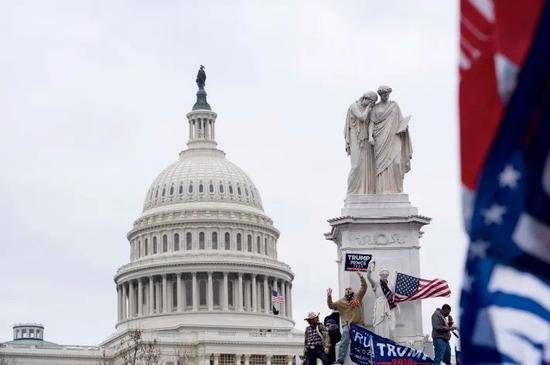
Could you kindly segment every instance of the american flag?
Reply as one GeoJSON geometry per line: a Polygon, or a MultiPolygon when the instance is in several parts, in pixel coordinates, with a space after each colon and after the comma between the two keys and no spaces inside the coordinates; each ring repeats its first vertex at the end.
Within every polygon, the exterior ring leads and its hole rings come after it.
{"type": "Polygon", "coordinates": [[[470,244],[465,266],[461,298],[461,355],[464,364],[550,364],[550,1],[536,0],[483,1],[461,0],[460,120],[461,148],[461,176],[464,189],[464,213],[470,244]]]}
{"type": "Polygon", "coordinates": [[[397,272],[397,275],[394,294],[396,303],[434,297],[442,297],[449,296],[451,292],[449,287],[446,281],[438,279],[428,280],[418,278],[397,272]]]}
{"type": "Polygon", "coordinates": [[[275,303],[283,303],[285,300],[284,296],[280,295],[276,290],[272,290],[272,302],[275,303]]]}

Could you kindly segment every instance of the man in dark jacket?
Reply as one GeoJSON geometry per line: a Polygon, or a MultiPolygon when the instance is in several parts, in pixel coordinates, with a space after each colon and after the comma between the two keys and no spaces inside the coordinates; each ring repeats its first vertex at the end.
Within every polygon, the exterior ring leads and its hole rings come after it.
{"type": "Polygon", "coordinates": [[[327,354],[328,354],[330,346],[330,341],[327,328],[319,322],[319,313],[310,312],[305,320],[309,323],[308,327],[306,327],[304,335],[304,357],[306,360],[308,365],[315,365],[318,357],[322,361],[323,365],[330,365],[331,362],[327,354]]]}
{"type": "Polygon", "coordinates": [[[446,319],[450,314],[451,308],[448,304],[444,304],[440,310],[438,307],[432,316],[432,335],[434,350],[434,364],[439,364],[442,362],[448,365],[450,364],[451,354],[451,349],[449,343],[451,335],[451,331],[455,331],[456,327],[448,325],[446,319]]]}

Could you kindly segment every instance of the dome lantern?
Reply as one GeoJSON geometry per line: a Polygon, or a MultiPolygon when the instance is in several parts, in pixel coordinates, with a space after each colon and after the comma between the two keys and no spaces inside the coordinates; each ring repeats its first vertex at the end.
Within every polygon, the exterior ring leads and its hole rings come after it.
{"type": "Polygon", "coordinates": [[[212,111],[210,106],[207,101],[207,94],[204,88],[206,79],[206,75],[203,64],[201,65],[197,75],[196,82],[198,86],[198,90],[196,94],[197,98],[196,102],[193,107],[191,112],[187,114],[187,116],[189,123],[189,139],[187,145],[189,149],[206,148],[214,148],[218,145],[215,140],[215,123],[217,114],[212,111]]]}

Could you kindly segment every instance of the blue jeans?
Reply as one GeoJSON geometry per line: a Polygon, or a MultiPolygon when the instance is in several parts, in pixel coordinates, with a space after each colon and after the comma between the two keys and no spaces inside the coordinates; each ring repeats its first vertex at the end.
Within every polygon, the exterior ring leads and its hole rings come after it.
{"type": "Polygon", "coordinates": [[[347,355],[349,350],[350,340],[349,326],[347,325],[343,325],[342,328],[342,335],[341,339],[339,343],[338,351],[336,359],[336,362],[343,364],[347,355]]]}
{"type": "Polygon", "coordinates": [[[324,348],[320,345],[316,345],[314,349],[307,349],[306,354],[307,365],[316,365],[316,359],[318,358],[322,361],[323,365],[330,365],[331,363],[330,359],[329,359],[327,354],[324,352],[324,348]]]}
{"type": "Polygon", "coordinates": [[[437,338],[433,340],[434,352],[434,364],[439,364],[442,362],[448,365],[450,364],[451,354],[451,349],[448,341],[441,338],[437,338]]]}

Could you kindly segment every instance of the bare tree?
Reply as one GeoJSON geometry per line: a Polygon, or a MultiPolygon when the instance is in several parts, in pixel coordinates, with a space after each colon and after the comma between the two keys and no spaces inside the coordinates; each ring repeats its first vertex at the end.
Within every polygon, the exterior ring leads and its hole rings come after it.
{"type": "MultiPolygon", "coordinates": [[[[144,365],[156,365],[160,363],[160,350],[156,340],[152,342],[147,342],[143,340],[143,332],[139,329],[129,330],[127,335],[121,340],[119,349],[114,357],[121,360],[123,365],[134,365],[141,363],[144,365]]],[[[109,363],[105,363],[105,365],[109,365],[109,363]]]]}

